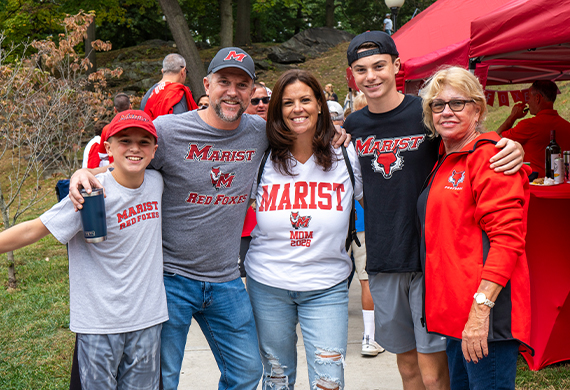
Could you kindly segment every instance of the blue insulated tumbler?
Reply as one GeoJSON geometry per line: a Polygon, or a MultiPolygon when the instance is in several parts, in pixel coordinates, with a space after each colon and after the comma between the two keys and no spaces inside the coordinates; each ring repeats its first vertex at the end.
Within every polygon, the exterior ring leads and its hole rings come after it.
{"type": "Polygon", "coordinates": [[[89,243],[98,243],[106,240],[107,236],[107,231],[105,207],[103,190],[102,188],[92,189],[91,195],[84,190],[81,190],[81,194],[84,199],[83,208],[80,210],[85,241],[89,243]]]}

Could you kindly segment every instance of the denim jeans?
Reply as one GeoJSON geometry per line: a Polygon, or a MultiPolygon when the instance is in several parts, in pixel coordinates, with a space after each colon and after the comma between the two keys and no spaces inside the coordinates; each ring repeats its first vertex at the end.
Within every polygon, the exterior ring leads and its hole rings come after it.
{"type": "Polygon", "coordinates": [[[159,372],[161,323],[142,330],[115,334],[77,334],[77,355],[81,385],[82,390],[159,390],[159,372]]]}
{"type": "Polygon", "coordinates": [[[247,289],[251,300],[259,338],[259,347],[264,369],[263,389],[283,389],[288,382],[288,389],[293,390],[296,379],[297,351],[296,346],[297,339],[296,324],[300,323],[306,354],[311,388],[334,388],[337,384],[340,389],[344,388],[344,362],[347,345],[348,321],[348,289],[346,280],[328,289],[312,291],[291,291],[268,286],[247,277],[247,289]]]}
{"type": "Polygon", "coordinates": [[[242,280],[238,278],[229,282],[215,283],[198,281],[170,273],[164,273],[164,283],[167,297],[169,320],[163,324],[161,339],[161,358],[163,386],[165,390],[177,390],[184,351],[192,316],[199,325],[209,344],[221,373],[218,389],[253,390],[257,388],[262,372],[254,320],[250,302],[242,280]]]}
{"type": "Polygon", "coordinates": [[[467,363],[463,356],[461,345],[461,340],[451,339],[447,339],[447,351],[451,385],[451,390],[515,390],[516,367],[519,345],[519,341],[496,341],[488,343],[488,356],[481,359],[476,364],[472,362],[467,363]]]}

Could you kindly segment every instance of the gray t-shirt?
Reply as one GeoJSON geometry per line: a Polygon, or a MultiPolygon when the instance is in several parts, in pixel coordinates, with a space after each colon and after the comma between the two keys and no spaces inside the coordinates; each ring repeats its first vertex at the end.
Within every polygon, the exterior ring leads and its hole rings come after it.
{"type": "Polygon", "coordinates": [[[158,149],[150,165],[162,173],[164,180],[163,205],[163,238],[164,270],[194,279],[211,282],[227,282],[240,276],[237,263],[240,246],[241,233],[253,182],[263,155],[268,146],[265,130],[266,121],[255,115],[242,115],[240,125],[234,130],[220,130],[206,124],[199,116],[198,111],[191,111],[183,114],[162,116],[154,120],[158,135],[158,149]]]}
{"type": "MultiPolygon", "coordinates": [[[[172,114],[180,114],[188,111],[189,110],[185,96],[182,96],[181,100],[175,105],[174,105],[172,114]]],[[[144,111],[144,109],[149,98],[152,92],[160,83],[160,82],[153,85],[153,87],[148,90],[141,100],[140,109],[144,111]]]]}
{"type": "Polygon", "coordinates": [[[168,320],[165,291],[163,281],[161,235],[161,199],[163,187],[162,177],[158,172],[147,169],[143,184],[137,189],[125,188],[117,183],[110,171],[96,176],[106,190],[105,204],[107,228],[107,241],[91,244],[84,242],[80,213],[74,211],[73,205],[68,196],[40,217],[41,221],[56,239],[62,243],[69,243],[70,315],[70,328],[73,332],[88,334],[109,334],[130,332],[147,328],[168,320]]]}

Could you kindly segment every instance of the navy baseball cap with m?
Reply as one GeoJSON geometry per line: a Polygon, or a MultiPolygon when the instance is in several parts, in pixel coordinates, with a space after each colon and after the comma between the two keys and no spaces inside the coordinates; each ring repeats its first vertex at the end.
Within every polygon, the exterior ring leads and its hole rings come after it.
{"type": "Polygon", "coordinates": [[[217,72],[222,69],[231,67],[240,69],[244,71],[255,81],[255,66],[253,60],[249,54],[242,49],[237,47],[228,47],[220,50],[218,52],[211,62],[208,68],[208,74],[217,72]]]}
{"type": "Polygon", "coordinates": [[[354,62],[361,58],[378,54],[387,54],[395,56],[399,56],[395,43],[391,36],[382,31],[368,31],[361,34],[352,39],[347,50],[347,58],[349,67],[354,62]],[[365,43],[372,43],[378,47],[373,49],[360,52],[358,52],[359,47],[365,43]]]}

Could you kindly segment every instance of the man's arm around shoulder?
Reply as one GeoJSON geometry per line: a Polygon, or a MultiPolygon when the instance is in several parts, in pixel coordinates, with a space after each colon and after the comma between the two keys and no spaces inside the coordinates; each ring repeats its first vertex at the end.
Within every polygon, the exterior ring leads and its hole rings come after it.
{"type": "Polygon", "coordinates": [[[85,189],[87,193],[91,193],[92,188],[103,188],[100,182],[95,177],[95,175],[107,171],[110,165],[92,169],[80,169],[75,172],[70,179],[69,192],[69,197],[77,211],[82,208],[83,198],[80,192],[81,188],[85,189]]]}

